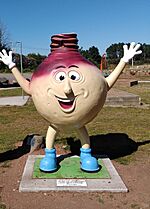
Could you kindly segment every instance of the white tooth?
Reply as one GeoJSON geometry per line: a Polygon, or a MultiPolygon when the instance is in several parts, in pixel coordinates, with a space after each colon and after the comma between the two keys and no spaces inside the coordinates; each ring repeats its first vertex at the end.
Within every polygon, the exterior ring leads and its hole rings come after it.
{"type": "Polygon", "coordinates": [[[71,100],[65,99],[66,100],[62,99],[59,98],[59,101],[66,102],[71,102],[71,100]]]}
{"type": "Polygon", "coordinates": [[[70,102],[74,100],[74,98],[71,99],[63,98],[64,99],[57,97],[58,100],[64,102],[70,102]]]}

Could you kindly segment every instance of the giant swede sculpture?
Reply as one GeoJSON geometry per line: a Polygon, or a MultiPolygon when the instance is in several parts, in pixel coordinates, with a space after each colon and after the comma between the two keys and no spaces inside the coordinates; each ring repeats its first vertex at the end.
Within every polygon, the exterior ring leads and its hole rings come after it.
{"type": "Polygon", "coordinates": [[[57,170],[57,162],[56,151],[54,147],[54,143],[57,133],[66,129],[75,129],[81,141],[82,146],[80,150],[81,152],[80,157],[81,169],[85,171],[99,171],[99,166],[96,158],[91,155],[90,141],[85,125],[91,121],[99,112],[103,106],[108,92],[116,81],[123,70],[127,62],[134,57],[134,55],[141,53],[140,46],[140,44],[131,43],[129,48],[124,44],[124,55],[117,66],[111,74],[106,78],[103,76],[101,71],[93,64],[85,59],[78,51],[77,39],[77,35],[73,33],[74,34],[60,34],[52,36],[51,51],[49,55],[39,66],[33,74],[30,82],[23,77],[16,67],[15,63],[12,60],[12,54],[11,50],[8,55],[4,49],[0,54],[0,60],[7,65],[14,75],[19,84],[27,94],[31,95],[34,103],[37,110],[49,123],[46,139],[45,157],[40,161],[40,170],[47,172],[52,172],[57,170]]]}

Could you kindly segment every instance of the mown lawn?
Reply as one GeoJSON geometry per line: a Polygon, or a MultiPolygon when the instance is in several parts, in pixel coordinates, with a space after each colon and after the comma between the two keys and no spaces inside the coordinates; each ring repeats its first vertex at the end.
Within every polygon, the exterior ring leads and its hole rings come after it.
{"type": "MultiPolygon", "coordinates": [[[[0,90],[0,97],[11,96],[21,96],[22,94],[22,89],[19,87],[18,87],[14,89],[7,89],[7,88],[3,90],[0,90]]],[[[27,93],[23,92],[24,95],[27,95],[25,94],[27,93]]]]}

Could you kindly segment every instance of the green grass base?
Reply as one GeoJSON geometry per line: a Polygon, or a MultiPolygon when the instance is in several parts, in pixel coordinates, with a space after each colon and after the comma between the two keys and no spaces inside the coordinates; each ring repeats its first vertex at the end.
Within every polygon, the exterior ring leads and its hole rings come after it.
{"type": "Polygon", "coordinates": [[[35,160],[33,172],[33,178],[53,179],[65,179],[69,178],[74,179],[110,179],[110,175],[107,169],[100,158],[98,161],[101,168],[100,171],[99,171],[95,173],[89,173],[85,172],[80,169],[80,158],[78,157],[69,157],[60,162],[60,167],[56,172],[52,173],[45,173],[40,171],[39,167],[41,158],[38,158],[35,160]]]}

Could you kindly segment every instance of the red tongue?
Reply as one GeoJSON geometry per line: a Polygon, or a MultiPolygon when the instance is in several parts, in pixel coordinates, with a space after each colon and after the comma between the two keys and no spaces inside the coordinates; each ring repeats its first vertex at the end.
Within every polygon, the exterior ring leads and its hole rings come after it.
{"type": "Polygon", "coordinates": [[[59,101],[60,106],[64,109],[68,109],[72,107],[73,103],[73,101],[69,102],[65,102],[59,101]]]}

